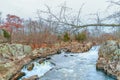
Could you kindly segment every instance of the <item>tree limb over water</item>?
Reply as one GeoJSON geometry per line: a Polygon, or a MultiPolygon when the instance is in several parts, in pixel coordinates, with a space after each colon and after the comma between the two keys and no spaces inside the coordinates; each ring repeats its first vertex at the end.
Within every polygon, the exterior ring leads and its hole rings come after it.
{"type": "Polygon", "coordinates": [[[111,27],[120,27],[120,24],[87,24],[85,25],[75,26],[79,28],[79,27],[83,27],[94,26],[98,26],[111,27]]]}
{"type": "MultiPolygon", "coordinates": [[[[57,25],[64,26],[70,26],[71,29],[78,28],[83,28],[91,26],[96,27],[96,26],[100,27],[98,26],[109,27],[120,27],[120,24],[118,20],[117,23],[105,23],[102,21],[108,21],[106,20],[114,19],[115,17],[119,18],[120,17],[118,12],[118,14],[115,14],[117,13],[108,16],[104,18],[101,18],[99,14],[99,13],[94,14],[95,23],[90,24],[92,23],[83,24],[82,20],[81,19],[81,15],[80,15],[82,11],[82,9],[84,5],[84,3],[80,8],[78,12],[75,16],[73,16],[69,15],[73,13],[67,14],[68,13],[67,10],[71,9],[65,6],[67,5],[65,5],[61,6],[60,11],[59,10],[57,14],[53,13],[50,7],[46,5],[47,10],[46,11],[42,10],[38,10],[37,13],[39,19],[44,21],[48,23],[49,24],[55,24],[58,26],[56,27],[60,27],[57,25]],[[41,16],[42,13],[47,15],[48,17],[46,18],[41,16]]],[[[114,4],[116,3],[112,1],[109,3],[114,3],[114,4]]]]}

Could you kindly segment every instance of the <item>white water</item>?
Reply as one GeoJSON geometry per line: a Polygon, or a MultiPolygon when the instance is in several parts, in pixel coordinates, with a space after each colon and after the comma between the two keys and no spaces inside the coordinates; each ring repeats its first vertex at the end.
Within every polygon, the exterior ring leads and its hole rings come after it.
{"type": "Polygon", "coordinates": [[[34,75],[38,75],[38,77],[41,77],[42,76],[51,69],[53,68],[53,66],[50,62],[46,61],[42,62],[44,63],[39,64],[39,62],[35,61],[37,62],[33,62],[35,67],[34,67],[32,71],[28,71],[25,65],[24,68],[20,71],[23,72],[26,74],[23,78],[22,76],[22,80],[24,78],[28,78],[34,75]]]}
{"type": "Polygon", "coordinates": [[[99,46],[95,46],[91,48],[88,52],[77,54],[71,53],[73,54],[69,53],[69,54],[63,52],[60,54],[58,54],[51,56],[51,59],[44,63],[40,64],[36,62],[34,62],[35,66],[33,70],[31,71],[26,71],[28,70],[24,67],[21,71],[26,73],[26,76],[23,77],[27,78],[34,75],[38,75],[40,79],[41,80],[116,80],[114,79],[113,78],[108,76],[102,72],[101,71],[97,71],[96,68],[96,63],[98,58],[98,54],[99,46]],[[55,65],[54,67],[51,63],[54,63],[55,65]],[[51,69],[53,70],[50,70],[51,69]]]}

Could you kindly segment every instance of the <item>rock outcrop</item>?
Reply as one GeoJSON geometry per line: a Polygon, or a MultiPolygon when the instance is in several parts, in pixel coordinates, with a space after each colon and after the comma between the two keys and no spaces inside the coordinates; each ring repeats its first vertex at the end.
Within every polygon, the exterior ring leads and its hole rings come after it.
{"type": "Polygon", "coordinates": [[[116,79],[120,80],[120,42],[118,41],[114,41],[110,40],[101,45],[100,49],[99,50],[99,54],[98,52],[99,56],[98,61],[97,60],[96,68],[99,69],[104,70],[104,72],[115,77],[116,77],[116,79]]]}
{"type": "Polygon", "coordinates": [[[31,55],[32,55],[32,50],[30,46],[26,45],[17,44],[13,44],[3,43],[4,44],[0,44],[0,80],[9,80],[14,73],[14,71],[15,73],[20,66],[21,65],[18,65],[20,60],[21,60],[25,57],[31,55]]]}

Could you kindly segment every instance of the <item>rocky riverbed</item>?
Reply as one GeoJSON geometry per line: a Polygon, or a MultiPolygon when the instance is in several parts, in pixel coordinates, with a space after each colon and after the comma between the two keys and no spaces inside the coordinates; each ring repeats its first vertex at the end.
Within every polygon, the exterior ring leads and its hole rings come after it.
{"type": "Polygon", "coordinates": [[[101,45],[100,49],[99,50],[99,54],[98,52],[99,56],[99,57],[96,65],[97,69],[102,70],[109,75],[111,75],[115,77],[116,77],[117,80],[120,80],[120,41],[114,41],[110,40],[101,45]]]}
{"type": "Polygon", "coordinates": [[[39,58],[46,57],[46,56],[54,54],[59,53],[59,52],[61,49],[66,51],[73,52],[78,52],[76,53],[81,52],[87,51],[92,47],[92,43],[88,42],[89,43],[84,43],[82,44],[78,42],[73,42],[67,43],[63,42],[63,43],[58,44],[60,43],[55,44],[55,46],[53,47],[49,47],[39,48],[32,50],[31,46],[27,45],[17,44],[1,43],[0,46],[0,80],[16,80],[21,77],[25,75],[25,73],[21,73],[20,71],[24,65],[28,64],[33,60],[37,58],[39,58]]]}
{"type": "Polygon", "coordinates": [[[96,70],[96,64],[98,57],[98,52],[99,46],[94,46],[88,51],[80,54],[76,54],[69,52],[65,53],[67,52],[62,51],[61,54],[57,54],[50,56],[45,59],[45,61],[41,62],[41,59],[38,59],[33,61],[29,64],[24,66],[22,70],[21,71],[22,73],[23,71],[26,75],[21,78],[20,80],[115,80],[114,78],[105,74],[101,71],[96,70]],[[32,67],[32,71],[30,68],[29,70],[30,66],[32,67]],[[34,64],[34,66],[33,66],[30,64],[34,64]]]}

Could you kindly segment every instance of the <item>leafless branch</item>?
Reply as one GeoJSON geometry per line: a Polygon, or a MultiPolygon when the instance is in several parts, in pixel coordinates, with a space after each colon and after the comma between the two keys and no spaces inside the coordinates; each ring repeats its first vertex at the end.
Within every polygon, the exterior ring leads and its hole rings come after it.
{"type": "Polygon", "coordinates": [[[85,4],[83,3],[79,10],[77,17],[77,25],[81,22],[80,19],[80,15],[82,11],[83,7],[85,4]]]}
{"type": "Polygon", "coordinates": [[[112,1],[107,1],[109,2],[116,5],[120,6],[120,1],[115,1],[117,2],[110,0],[112,1]]]}

